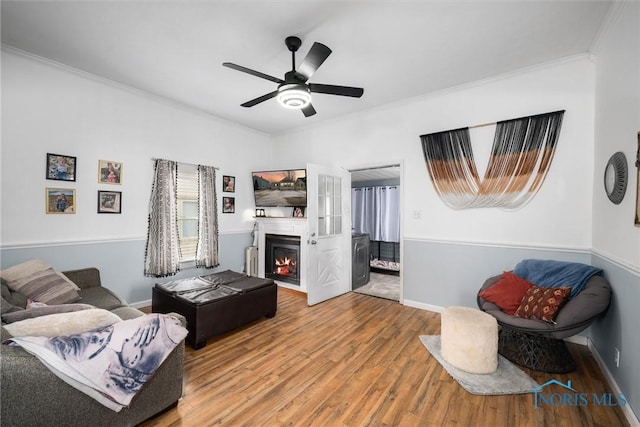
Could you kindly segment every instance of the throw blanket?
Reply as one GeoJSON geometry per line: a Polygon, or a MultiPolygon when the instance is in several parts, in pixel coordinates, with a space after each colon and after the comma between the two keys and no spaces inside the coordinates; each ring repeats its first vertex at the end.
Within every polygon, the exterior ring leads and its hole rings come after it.
{"type": "Polygon", "coordinates": [[[53,373],[67,383],[90,396],[105,406],[117,412],[128,405],[135,395],[171,352],[187,335],[187,331],[181,324],[179,320],[165,314],[151,314],[117,323],[110,326],[75,335],[50,338],[44,337],[17,337],[10,340],[14,344],[19,345],[42,361],[53,373]]]}
{"type": "Polygon", "coordinates": [[[587,281],[594,275],[603,273],[601,269],[584,264],[551,260],[546,260],[526,259],[517,264],[513,272],[516,275],[540,287],[556,288],[561,287],[572,287],[571,298],[582,291],[587,281]]]}

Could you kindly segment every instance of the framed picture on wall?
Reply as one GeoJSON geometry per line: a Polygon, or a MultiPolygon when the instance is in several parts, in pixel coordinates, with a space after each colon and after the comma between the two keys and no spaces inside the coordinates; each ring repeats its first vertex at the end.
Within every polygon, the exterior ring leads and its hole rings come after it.
{"type": "Polygon", "coordinates": [[[225,213],[235,213],[235,198],[231,197],[223,197],[223,207],[222,212],[225,213]]]}
{"type": "Polygon", "coordinates": [[[102,184],[111,184],[118,185],[122,184],[122,179],[123,163],[107,160],[99,160],[98,171],[98,182],[102,184]]]}
{"type": "Polygon", "coordinates": [[[46,179],[52,180],[71,181],[76,181],[76,157],[57,154],[47,153],[46,158],[46,179]]]}
{"type": "Polygon", "coordinates": [[[121,214],[122,198],[122,192],[116,191],[106,191],[98,190],[97,202],[97,213],[102,214],[106,213],[111,214],[121,214]]]}
{"type": "Polygon", "coordinates": [[[232,176],[223,175],[223,191],[226,192],[234,193],[235,191],[235,178],[236,177],[232,176]]]}
{"type": "Polygon", "coordinates": [[[292,211],[292,217],[300,218],[304,218],[305,216],[305,207],[294,207],[292,211]]]}
{"type": "Polygon", "coordinates": [[[45,192],[46,214],[75,214],[76,212],[75,205],[76,207],[76,193],[75,189],[63,188],[54,188],[46,187],[45,192]]]}

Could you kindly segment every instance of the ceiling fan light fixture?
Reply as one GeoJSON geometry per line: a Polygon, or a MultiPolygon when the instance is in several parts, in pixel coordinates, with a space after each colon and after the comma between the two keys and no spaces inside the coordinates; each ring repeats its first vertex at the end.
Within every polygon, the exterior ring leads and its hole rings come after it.
{"type": "Polygon", "coordinates": [[[286,84],[278,87],[278,92],[277,99],[280,104],[286,108],[295,109],[303,109],[311,103],[311,97],[309,89],[306,85],[300,84],[286,84]]]}

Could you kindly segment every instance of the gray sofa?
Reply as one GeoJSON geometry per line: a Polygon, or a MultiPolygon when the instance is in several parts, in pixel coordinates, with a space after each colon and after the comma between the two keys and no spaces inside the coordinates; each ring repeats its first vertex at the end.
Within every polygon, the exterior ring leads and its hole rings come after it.
{"type": "MultiPolygon", "coordinates": [[[[0,398],[1,411],[0,420],[2,426],[52,426],[57,425],[130,426],[138,424],[164,410],[177,404],[182,394],[183,378],[184,342],[181,342],[134,398],[130,406],[118,412],[110,410],[83,393],[70,386],[56,376],[35,357],[25,351],[21,347],[4,345],[0,346],[1,393],[0,398]]],[[[101,286],[99,269],[94,268],[87,268],[63,273],[80,288],[81,303],[108,310],[125,320],[141,316],[142,312],[132,307],[108,289],[101,286]]],[[[25,308],[26,304],[26,297],[20,293],[12,292],[3,282],[2,287],[2,311],[11,310],[13,306],[25,308]]],[[[3,342],[12,337],[3,325],[1,337],[3,342]]]]}

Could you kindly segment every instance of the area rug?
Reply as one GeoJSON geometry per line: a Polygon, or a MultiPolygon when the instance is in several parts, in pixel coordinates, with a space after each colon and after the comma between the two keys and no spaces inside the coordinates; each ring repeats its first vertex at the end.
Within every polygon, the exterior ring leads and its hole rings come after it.
{"type": "Polygon", "coordinates": [[[470,393],[480,395],[498,395],[534,393],[533,389],[539,386],[530,376],[521,370],[514,364],[502,356],[498,354],[498,368],[496,372],[491,374],[472,374],[457,368],[445,361],[441,355],[441,343],[439,335],[421,335],[419,337],[421,342],[444,368],[450,376],[458,382],[464,389],[470,393]]]}
{"type": "Polygon", "coordinates": [[[371,273],[369,283],[353,290],[354,292],[386,299],[397,301],[399,301],[399,297],[400,291],[399,286],[399,277],[375,273],[371,273]]]}

